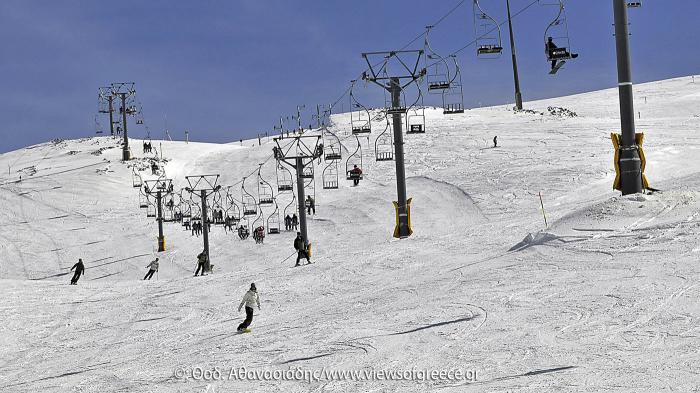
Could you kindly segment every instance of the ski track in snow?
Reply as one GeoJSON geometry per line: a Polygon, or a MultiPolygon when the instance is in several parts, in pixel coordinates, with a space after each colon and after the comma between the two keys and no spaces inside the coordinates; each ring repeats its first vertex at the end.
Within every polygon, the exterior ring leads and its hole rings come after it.
{"type": "MultiPolygon", "coordinates": [[[[541,113],[551,104],[578,112],[575,118],[513,112],[505,106],[467,110],[463,115],[443,116],[440,110],[427,110],[427,134],[405,136],[407,182],[415,234],[406,240],[393,239],[395,184],[394,162],[375,162],[369,141],[361,138],[365,179],[354,188],[341,176],[339,190],[323,190],[320,176],[316,180],[317,214],[308,218],[315,263],[293,269],[292,234],[268,235],[263,246],[213,226],[210,240],[214,273],[192,278],[203,242],[177,223],[164,223],[168,251],[158,254],[162,267],[152,281],[141,281],[155,253],[157,226],[138,206],[138,189],[132,187],[132,165],[145,180],[154,179],[145,164],[156,156],[139,152],[141,140],[130,141],[136,160],[123,165],[118,142],[108,137],[46,143],[0,155],[0,167],[10,167],[13,173],[0,175],[0,242],[0,294],[5,301],[0,306],[0,391],[17,392],[196,392],[200,391],[313,392],[375,391],[380,392],[647,392],[700,390],[700,323],[698,254],[700,228],[698,107],[700,96],[688,77],[634,86],[637,95],[647,97],[637,129],[646,133],[647,176],[659,192],[622,198],[612,190],[612,147],[608,132],[619,129],[616,88],[527,104],[541,113]],[[292,368],[354,370],[477,369],[477,382],[440,381],[182,381],[172,375],[176,366],[205,368],[241,366],[260,371],[292,368]],[[257,283],[262,301],[249,334],[236,334],[235,327],[244,317],[236,308],[251,281],[257,283]],[[83,258],[88,269],[77,286],[67,286],[76,259],[83,258]],[[545,227],[539,196],[541,192],[549,226],[545,227]],[[499,147],[490,147],[493,136],[498,135],[499,147]]],[[[220,185],[235,184],[271,157],[272,140],[222,144],[163,142],[164,171],[178,189],[186,185],[185,175],[221,173],[220,185]]],[[[345,113],[332,117],[332,129],[342,141],[344,158],[339,165],[340,174],[355,145],[345,113]]],[[[268,161],[262,175],[273,184],[277,173],[268,161]]],[[[290,192],[278,195],[281,212],[292,200],[290,192]]],[[[245,185],[256,196],[254,176],[245,185]]]]}

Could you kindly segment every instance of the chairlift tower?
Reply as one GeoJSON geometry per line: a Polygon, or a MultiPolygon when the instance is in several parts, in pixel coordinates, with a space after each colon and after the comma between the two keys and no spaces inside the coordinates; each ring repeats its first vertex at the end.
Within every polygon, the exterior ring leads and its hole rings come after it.
{"type": "Polygon", "coordinates": [[[98,113],[109,113],[110,135],[114,137],[114,128],[113,111],[114,113],[113,102],[114,97],[112,94],[111,87],[100,87],[98,90],[98,113]]]}
{"type": "Polygon", "coordinates": [[[517,62],[516,51],[515,46],[514,37],[510,7],[510,0],[506,0],[510,42],[513,72],[514,76],[515,98],[516,110],[523,110],[522,96],[520,88],[519,76],[517,62]]]}
{"type": "Polygon", "coordinates": [[[394,202],[397,216],[394,237],[399,238],[406,238],[413,233],[410,223],[410,200],[407,200],[406,187],[402,122],[402,116],[407,113],[406,107],[401,105],[401,95],[403,90],[426,75],[426,68],[418,69],[424,50],[407,50],[405,51],[373,52],[361,53],[369,67],[370,74],[363,73],[363,79],[374,83],[391,93],[391,107],[387,111],[387,115],[391,114],[393,118],[394,143],[397,181],[397,201],[394,202]],[[403,68],[402,72],[394,76],[389,76],[387,69],[388,62],[394,58],[403,68]],[[370,58],[381,57],[385,58],[378,69],[371,63],[370,58]],[[402,56],[416,56],[415,63],[407,63],[402,56]]]}
{"type": "Polygon", "coordinates": [[[322,136],[318,135],[298,135],[291,138],[286,138],[290,141],[286,141],[281,138],[274,138],[276,146],[273,150],[275,158],[280,162],[284,163],[292,168],[296,171],[296,176],[300,232],[306,249],[308,250],[309,242],[307,228],[305,201],[305,185],[304,168],[309,165],[312,165],[314,160],[320,158],[323,154],[323,146],[318,144],[322,136]]]}
{"type": "Polygon", "coordinates": [[[203,239],[203,244],[204,250],[210,265],[211,263],[211,256],[209,250],[209,241],[208,237],[209,229],[209,221],[207,217],[207,198],[211,195],[218,192],[221,188],[221,186],[217,184],[220,174],[213,174],[209,175],[200,175],[186,176],[185,178],[190,185],[184,189],[189,192],[194,196],[195,195],[199,197],[201,201],[201,216],[203,239]]]}
{"type": "Polygon", "coordinates": [[[626,0],[613,0],[617,60],[618,82],[621,124],[621,137],[619,151],[619,159],[620,191],[624,195],[643,192],[642,168],[635,128],[633,98],[633,89],[629,43],[628,14],[627,10],[628,4],[626,0]]]}
{"type": "Polygon", "coordinates": [[[162,202],[163,194],[168,194],[172,192],[172,180],[160,178],[155,180],[149,180],[145,181],[145,192],[150,195],[155,195],[156,199],[158,229],[159,233],[158,238],[158,252],[165,251],[166,247],[164,234],[163,231],[163,215],[162,202]]]}
{"type": "Polygon", "coordinates": [[[127,115],[136,113],[136,109],[133,105],[127,106],[127,102],[131,104],[136,93],[135,87],[133,82],[126,83],[111,83],[111,90],[112,96],[121,98],[121,106],[120,111],[122,115],[123,137],[124,138],[123,145],[123,161],[129,161],[131,157],[128,143],[127,122],[127,115]]]}

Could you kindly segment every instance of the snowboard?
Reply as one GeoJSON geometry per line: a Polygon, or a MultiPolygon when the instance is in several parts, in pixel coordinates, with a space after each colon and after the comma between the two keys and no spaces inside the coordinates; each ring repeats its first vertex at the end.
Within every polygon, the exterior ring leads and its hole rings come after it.
{"type": "Polygon", "coordinates": [[[551,75],[552,75],[556,74],[559,69],[567,62],[565,61],[559,61],[555,66],[549,73],[551,75]]]}
{"type": "Polygon", "coordinates": [[[250,328],[246,328],[246,329],[238,331],[236,332],[239,334],[250,333],[252,330],[250,328]]]}

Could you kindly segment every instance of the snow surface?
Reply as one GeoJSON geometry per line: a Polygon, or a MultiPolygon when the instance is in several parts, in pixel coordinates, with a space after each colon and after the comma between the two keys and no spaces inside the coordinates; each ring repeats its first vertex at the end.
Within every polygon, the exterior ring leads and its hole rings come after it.
{"type": "MultiPolygon", "coordinates": [[[[138,189],[132,187],[131,166],[146,167],[139,140],[130,141],[137,160],[124,165],[117,140],[105,137],[47,143],[0,155],[0,168],[9,168],[0,177],[0,297],[0,392],[272,392],[563,392],[651,392],[700,390],[699,261],[700,86],[686,77],[635,86],[637,130],[646,134],[647,176],[659,193],[622,197],[610,188],[614,176],[610,132],[619,130],[617,89],[527,103],[529,109],[545,113],[516,113],[504,106],[470,110],[460,115],[447,116],[429,109],[426,135],[405,135],[408,194],[413,198],[413,237],[393,240],[394,162],[374,162],[372,151],[363,140],[365,180],[356,188],[341,178],[340,190],[324,190],[316,179],[317,214],[309,222],[315,264],[292,269],[293,234],[268,235],[263,246],[242,240],[214,226],[210,239],[214,274],[192,278],[202,241],[175,223],[165,223],[168,251],[160,254],[160,272],[151,282],[140,281],[155,254],[157,225],[138,205],[138,189]],[[254,370],[319,369],[432,370],[477,370],[477,381],[194,381],[175,378],[172,371],[179,366],[226,370],[243,365],[254,370]],[[257,284],[262,303],[248,335],[234,333],[243,316],[236,308],[251,281],[257,284]],[[70,267],[82,257],[88,269],[77,287],[68,285],[70,267]],[[579,114],[573,118],[549,115],[547,106],[564,107],[579,114]],[[549,225],[545,228],[539,197],[541,191],[549,225]],[[493,135],[498,135],[499,148],[490,148],[493,135]]],[[[219,173],[223,185],[235,184],[265,161],[263,177],[274,181],[274,166],[269,158],[273,141],[218,144],[153,141],[167,162],[165,170],[178,188],[185,186],[184,175],[219,173]]],[[[333,116],[336,131],[351,149],[346,113],[333,116]]],[[[290,202],[289,195],[280,196],[281,209],[290,202]]],[[[255,177],[245,183],[255,193],[255,177]]]]}

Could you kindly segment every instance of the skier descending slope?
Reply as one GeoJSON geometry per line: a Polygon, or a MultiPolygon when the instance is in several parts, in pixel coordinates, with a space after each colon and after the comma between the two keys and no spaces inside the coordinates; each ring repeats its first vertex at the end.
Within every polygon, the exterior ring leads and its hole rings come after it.
{"type": "Polygon", "coordinates": [[[149,270],[145,276],[143,280],[150,280],[152,277],[154,273],[158,271],[159,263],[159,257],[154,260],[146,267],[150,269],[149,270]]]}
{"type": "Polygon", "coordinates": [[[73,285],[77,285],[77,283],[81,275],[84,275],[84,272],[85,268],[81,258],[79,260],[71,269],[72,272],[75,268],[75,272],[72,278],[70,284],[73,285]]]}
{"type": "Polygon", "coordinates": [[[238,308],[239,313],[245,304],[246,319],[238,326],[237,331],[240,332],[250,332],[249,326],[252,322],[253,318],[253,307],[257,304],[259,310],[261,310],[259,296],[255,284],[251,283],[250,289],[246,293],[243,298],[238,308]]]}

